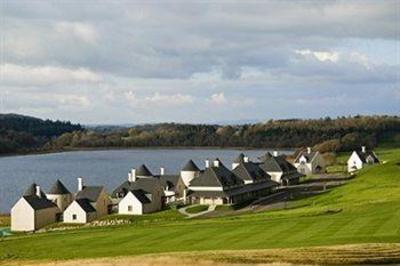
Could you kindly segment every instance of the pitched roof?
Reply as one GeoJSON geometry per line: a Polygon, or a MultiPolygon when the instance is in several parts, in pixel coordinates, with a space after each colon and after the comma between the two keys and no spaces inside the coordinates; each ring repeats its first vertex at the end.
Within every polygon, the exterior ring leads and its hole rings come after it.
{"type": "Polygon", "coordinates": [[[182,171],[200,171],[200,170],[197,165],[192,161],[194,160],[189,160],[186,164],[182,169],[182,171]]]}
{"type": "Polygon", "coordinates": [[[307,151],[304,151],[300,152],[296,158],[295,163],[298,163],[300,158],[303,156],[307,159],[306,160],[308,163],[311,162],[318,153],[319,152],[314,152],[308,153],[307,151]]]}
{"type": "Polygon", "coordinates": [[[153,175],[147,167],[146,165],[142,164],[136,171],[136,175],[139,176],[144,176],[148,177],[153,176],[153,175]]]}
{"type": "Polygon", "coordinates": [[[87,199],[91,202],[96,202],[104,189],[104,187],[102,186],[84,186],[82,190],[77,193],[76,198],[77,199],[87,199]]]}
{"type": "Polygon", "coordinates": [[[285,159],[281,156],[275,156],[277,157],[271,156],[273,157],[268,158],[263,162],[259,166],[266,172],[292,172],[297,171],[297,169],[285,159]]]}
{"type": "Polygon", "coordinates": [[[45,196],[43,197],[38,197],[34,195],[30,195],[26,196],[24,195],[23,197],[34,210],[38,210],[50,208],[57,208],[57,205],[51,201],[46,198],[45,196]]]}
{"type": "Polygon", "coordinates": [[[143,204],[146,204],[151,203],[151,200],[145,195],[150,193],[147,193],[147,192],[140,189],[138,190],[133,190],[129,191],[143,204]]]}
{"type": "Polygon", "coordinates": [[[270,177],[258,164],[251,162],[241,162],[232,172],[237,176],[243,180],[248,181],[256,181],[265,179],[270,177]]]}
{"type": "Polygon", "coordinates": [[[180,178],[180,176],[178,175],[162,175],[158,177],[164,190],[168,187],[169,190],[171,190],[175,189],[180,178]]]}
{"type": "Polygon", "coordinates": [[[118,198],[120,193],[124,195],[126,195],[129,191],[141,189],[152,194],[155,193],[157,186],[161,186],[161,182],[159,178],[140,178],[133,182],[129,182],[128,180],[124,182],[115,189],[112,193],[112,197],[117,198],[118,198]]]}
{"type": "Polygon", "coordinates": [[[233,162],[234,163],[239,163],[244,162],[244,157],[245,157],[243,153],[240,153],[233,162]]]}
{"type": "Polygon", "coordinates": [[[202,173],[191,181],[190,186],[207,186],[216,187],[214,186],[222,187],[226,187],[243,184],[243,181],[228,169],[220,162],[219,167],[211,166],[202,173]]]}
{"type": "Polygon", "coordinates": [[[266,152],[266,153],[258,158],[262,161],[264,161],[274,156],[269,152],[266,152]]]}
{"type": "MultiPolygon", "coordinates": [[[[32,183],[25,191],[23,194],[23,196],[36,196],[36,189],[37,185],[36,183],[32,183]]],[[[46,198],[45,193],[41,190],[40,189],[41,196],[42,198],[46,198]]]]}
{"type": "Polygon", "coordinates": [[[48,193],[49,194],[56,195],[60,195],[71,194],[70,192],[64,185],[61,181],[57,179],[57,180],[53,186],[51,188],[48,193]]]}
{"type": "Polygon", "coordinates": [[[85,198],[80,198],[82,199],[77,199],[75,200],[83,210],[87,213],[96,212],[96,210],[91,204],[89,200],[85,198]]]}
{"type": "Polygon", "coordinates": [[[373,163],[379,163],[379,160],[374,152],[370,151],[363,152],[361,151],[356,151],[356,153],[359,157],[362,162],[364,163],[368,163],[367,159],[368,160],[372,160],[373,163]]]}

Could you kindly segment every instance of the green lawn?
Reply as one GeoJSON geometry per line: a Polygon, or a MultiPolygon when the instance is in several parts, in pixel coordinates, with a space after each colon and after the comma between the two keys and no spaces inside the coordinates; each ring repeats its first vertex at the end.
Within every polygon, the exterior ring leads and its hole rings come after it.
{"type": "MultiPolygon", "coordinates": [[[[157,222],[142,222],[114,227],[92,228],[3,238],[0,242],[0,259],[63,259],[129,255],[177,251],[212,250],[258,249],[358,243],[400,243],[400,149],[380,149],[378,155],[388,163],[366,168],[347,184],[315,197],[302,199],[295,203],[297,207],[286,210],[207,219],[180,219],[179,215],[174,219],[163,219],[162,214],[158,214],[157,222]]],[[[175,211],[170,210],[167,217],[176,216],[175,211]]]]}
{"type": "Polygon", "coordinates": [[[186,212],[193,214],[201,212],[208,210],[209,206],[207,205],[195,205],[197,206],[190,207],[186,209],[186,212]]]}

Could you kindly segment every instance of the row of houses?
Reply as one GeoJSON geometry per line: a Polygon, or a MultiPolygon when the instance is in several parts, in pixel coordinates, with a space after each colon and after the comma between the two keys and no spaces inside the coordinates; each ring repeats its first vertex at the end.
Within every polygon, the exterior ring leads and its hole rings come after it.
{"type": "Polygon", "coordinates": [[[32,184],[12,208],[11,213],[11,231],[34,231],[47,225],[59,221],[66,223],[86,223],[112,212],[129,215],[139,215],[159,211],[167,204],[180,200],[186,204],[211,204],[215,205],[232,204],[261,197],[273,193],[277,187],[297,184],[302,176],[306,174],[321,172],[325,172],[325,164],[320,153],[307,150],[298,154],[293,165],[286,160],[285,156],[274,153],[267,153],[260,157],[258,161],[251,161],[245,154],[240,154],[234,161],[230,167],[225,166],[222,161],[217,158],[212,160],[206,160],[203,169],[199,168],[191,159],[186,163],[178,174],[172,175],[166,174],[164,168],[160,168],[159,174],[153,174],[145,164],[131,170],[124,181],[109,195],[103,186],[86,186],[82,177],[78,178],[77,190],[73,193],[58,179],[48,192],[44,193],[37,184],[32,184]]]}

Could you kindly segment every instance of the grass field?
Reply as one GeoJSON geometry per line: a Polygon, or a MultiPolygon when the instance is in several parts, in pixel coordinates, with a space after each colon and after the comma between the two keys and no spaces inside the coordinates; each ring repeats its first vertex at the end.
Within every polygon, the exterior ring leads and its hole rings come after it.
{"type": "Polygon", "coordinates": [[[364,169],[347,184],[315,197],[298,200],[295,208],[277,211],[207,219],[156,219],[157,222],[141,222],[113,227],[93,228],[10,237],[0,240],[0,258],[6,262],[22,260],[75,259],[134,255],[169,252],[220,250],[247,250],[279,248],[292,248],[346,244],[369,243],[400,243],[400,149],[381,149],[378,155],[387,163],[364,169]]]}
{"type": "Polygon", "coordinates": [[[186,212],[189,213],[193,214],[201,212],[208,210],[209,206],[207,205],[195,205],[197,206],[190,207],[186,209],[186,212]]]}

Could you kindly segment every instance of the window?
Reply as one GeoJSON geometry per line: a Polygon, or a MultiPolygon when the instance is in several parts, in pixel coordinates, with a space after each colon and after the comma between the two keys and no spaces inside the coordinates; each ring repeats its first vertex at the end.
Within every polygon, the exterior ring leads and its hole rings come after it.
{"type": "Polygon", "coordinates": [[[132,212],[133,208],[132,205],[128,205],[128,212],[132,212]]]}
{"type": "Polygon", "coordinates": [[[72,220],[76,220],[77,219],[77,215],[75,214],[72,215],[72,220]]]}

